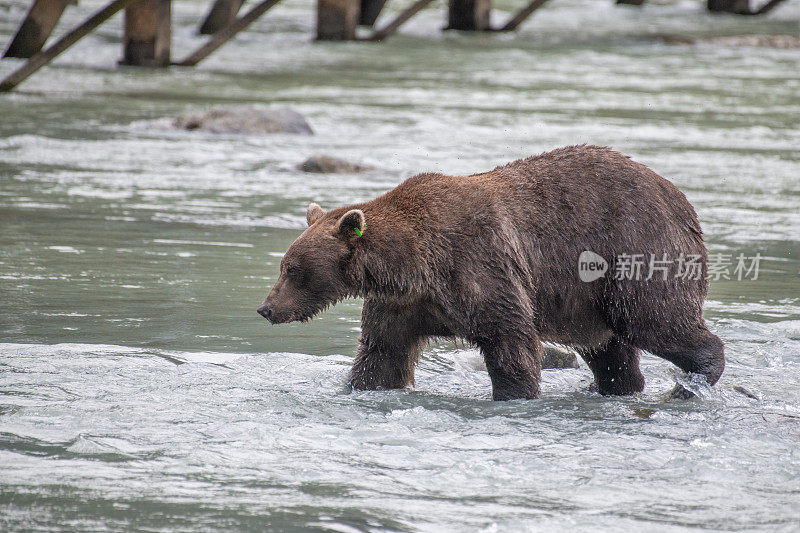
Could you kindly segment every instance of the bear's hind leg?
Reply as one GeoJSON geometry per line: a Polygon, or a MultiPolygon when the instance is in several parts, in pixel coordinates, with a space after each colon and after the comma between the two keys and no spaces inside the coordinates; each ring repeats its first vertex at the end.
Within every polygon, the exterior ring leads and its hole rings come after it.
{"type": "Polygon", "coordinates": [[[580,354],[591,370],[594,375],[598,391],[601,395],[630,395],[644,390],[645,381],[639,367],[639,350],[615,335],[605,345],[595,348],[579,350],[580,354]]]}
{"type": "Polygon", "coordinates": [[[653,334],[651,339],[642,339],[636,341],[637,346],[671,362],[686,372],[698,374],[705,377],[709,385],[714,385],[722,374],[725,366],[724,353],[724,345],[720,338],[709,331],[703,321],[696,326],[662,334],[653,334]]]}

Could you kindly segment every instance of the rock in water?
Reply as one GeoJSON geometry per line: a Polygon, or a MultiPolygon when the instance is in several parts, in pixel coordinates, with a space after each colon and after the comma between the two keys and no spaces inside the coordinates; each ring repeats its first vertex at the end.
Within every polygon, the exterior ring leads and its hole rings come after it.
{"type": "Polygon", "coordinates": [[[759,396],[753,392],[740,385],[735,385],[734,387],[733,385],[733,390],[748,397],[749,398],[756,400],[760,400],[759,396]]]}
{"type": "Polygon", "coordinates": [[[372,167],[349,162],[341,159],[325,155],[318,155],[309,158],[297,166],[298,169],[309,173],[358,173],[371,170],[372,167]]]}
{"type": "Polygon", "coordinates": [[[633,407],[632,409],[635,416],[642,419],[649,419],[657,412],[653,409],[649,408],[637,407],[633,407]]]}
{"type": "Polygon", "coordinates": [[[679,383],[677,383],[674,387],[668,394],[666,400],[689,400],[695,398],[697,395],[693,392],[689,390],[679,383]]]}
{"type": "Polygon", "coordinates": [[[579,364],[576,356],[574,352],[559,348],[546,346],[544,350],[542,365],[542,369],[552,369],[575,368],[579,368],[579,364]]]}
{"type": "Polygon", "coordinates": [[[234,134],[259,134],[288,133],[312,135],[313,131],[302,114],[287,108],[278,108],[264,109],[252,106],[235,106],[214,108],[206,111],[189,113],[176,118],[173,122],[173,127],[189,130],[201,130],[213,133],[234,134]]]}

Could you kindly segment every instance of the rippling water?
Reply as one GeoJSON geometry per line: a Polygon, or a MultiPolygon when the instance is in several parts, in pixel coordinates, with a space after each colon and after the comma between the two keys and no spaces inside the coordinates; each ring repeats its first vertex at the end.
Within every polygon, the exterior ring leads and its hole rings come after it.
{"type": "MultiPolygon", "coordinates": [[[[792,0],[765,18],[708,16],[699,2],[662,3],[635,10],[592,0],[558,0],[542,10],[515,35],[442,35],[443,6],[436,4],[387,43],[311,43],[312,1],[292,1],[278,7],[197,69],[143,70],[115,67],[120,51],[117,18],[0,101],[0,529],[186,529],[473,530],[678,530],[690,528],[797,531],[800,527],[800,120],[800,51],[664,44],[659,35],[710,36],[760,33],[797,35],[800,13],[792,0]],[[304,206],[312,200],[328,208],[375,197],[419,170],[466,174],[559,146],[584,142],[609,145],[644,162],[681,187],[696,207],[712,253],[762,255],[759,278],[713,281],[705,313],[712,330],[727,342],[728,369],[719,384],[690,402],[666,401],[665,394],[680,377],[668,363],[646,354],[642,365],[648,384],[642,396],[604,399],[591,391],[589,369],[545,371],[541,401],[492,403],[487,374],[475,349],[436,343],[425,352],[413,391],[350,393],[344,382],[358,334],[360,302],[348,300],[309,324],[270,327],[253,312],[274,281],[281,254],[304,226],[304,206]],[[306,115],[317,135],[215,135],[166,129],[163,118],[211,106],[243,103],[290,106],[306,115]],[[294,168],[302,159],[321,152],[372,165],[378,170],[362,175],[307,175],[294,168]]],[[[205,5],[176,1],[174,53],[178,59],[202,41],[192,34],[205,5]]],[[[0,4],[0,36],[5,43],[28,5],[18,1],[0,4]]],[[[101,4],[88,0],[66,11],[73,23],[101,4]]],[[[499,2],[497,22],[516,4],[499,2]]],[[[19,63],[4,59],[0,76],[19,63]]]]}

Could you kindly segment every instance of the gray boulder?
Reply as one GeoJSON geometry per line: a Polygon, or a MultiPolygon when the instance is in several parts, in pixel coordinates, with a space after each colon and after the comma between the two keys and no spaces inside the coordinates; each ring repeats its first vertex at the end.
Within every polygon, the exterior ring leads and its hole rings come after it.
{"type": "Polygon", "coordinates": [[[576,354],[572,351],[557,347],[545,346],[542,365],[542,369],[554,369],[575,368],[579,368],[579,365],[576,354]]]}
{"type": "Polygon", "coordinates": [[[309,158],[303,162],[297,165],[297,169],[310,173],[358,173],[372,170],[372,167],[358,164],[337,158],[325,155],[317,155],[309,158]]]}
{"type": "Polygon", "coordinates": [[[274,108],[264,109],[247,105],[213,108],[206,111],[188,113],[173,120],[173,126],[180,129],[191,130],[201,130],[213,133],[232,134],[261,134],[288,133],[312,135],[313,131],[302,114],[287,108],[274,108]]]}

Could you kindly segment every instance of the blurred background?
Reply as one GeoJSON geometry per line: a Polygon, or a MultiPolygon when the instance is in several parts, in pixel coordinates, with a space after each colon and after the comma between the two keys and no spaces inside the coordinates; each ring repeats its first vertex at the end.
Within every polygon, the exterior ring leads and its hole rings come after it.
{"type": "MultiPolygon", "coordinates": [[[[316,2],[285,0],[195,67],[144,68],[117,64],[124,50],[121,12],[0,99],[0,492],[0,529],[147,529],[510,530],[557,529],[679,530],[687,528],[797,530],[800,453],[800,122],[800,2],[788,0],[760,17],[709,12],[701,1],[651,1],[642,6],[616,5],[609,0],[551,0],[512,33],[444,31],[448,5],[435,0],[384,42],[314,41],[316,2]],[[326,209],[374,198],[419,171],[466,175],[561,146],[581,143],[606,145],[630,155],[678,185],[697,209],[711,253],[763,257],[757,279],[713,279],[705,314],[712,330],[727,342],[728,368],[720,383],[689,402],[667,402],[663,395],[679,377],[666,361],[644,355],[645,393],[633,398],[601,398],[591,391],[588,368],[546,371],[540,401],[492,404],[488,378],[477,351],[450,343],[432,344],[423,357],[413,391],[350,393],[344,383],[359,332],[360,301],[346,301],[309,323],[271,326],[254,312],[275,280],[282,253],[305,227],[305,205],[314,200],[326,209]],[[303,116],[314,134],[266,133],[241,117],[268,121],[275,108],[289,108],[303,116]],[[338,158],[356,166],[308,173],[301,163],[319,155],[338,158]],[[209,110],[236,111],[233,128],[205,127],[209,110]]],[[[171,58],[182,59],[207,40],[196,32],[210,4],[180,0],[172,2],[171,58]]],[[[29,2],[1,0],[0,47],[7,47],[30,6],[29,2]]],[[[57,39],[106,4],[95,0],[68,6],[52,36],[57,39]]],[[[502,0],[493,3],[492,24],[501,25],[523,4],[502,0]]],[[[389,2],[376,25],[382,27],[409,4],[389,2]]],[[[0,59],[0,79],[22,66],[25,59],[0,59]]]]}

